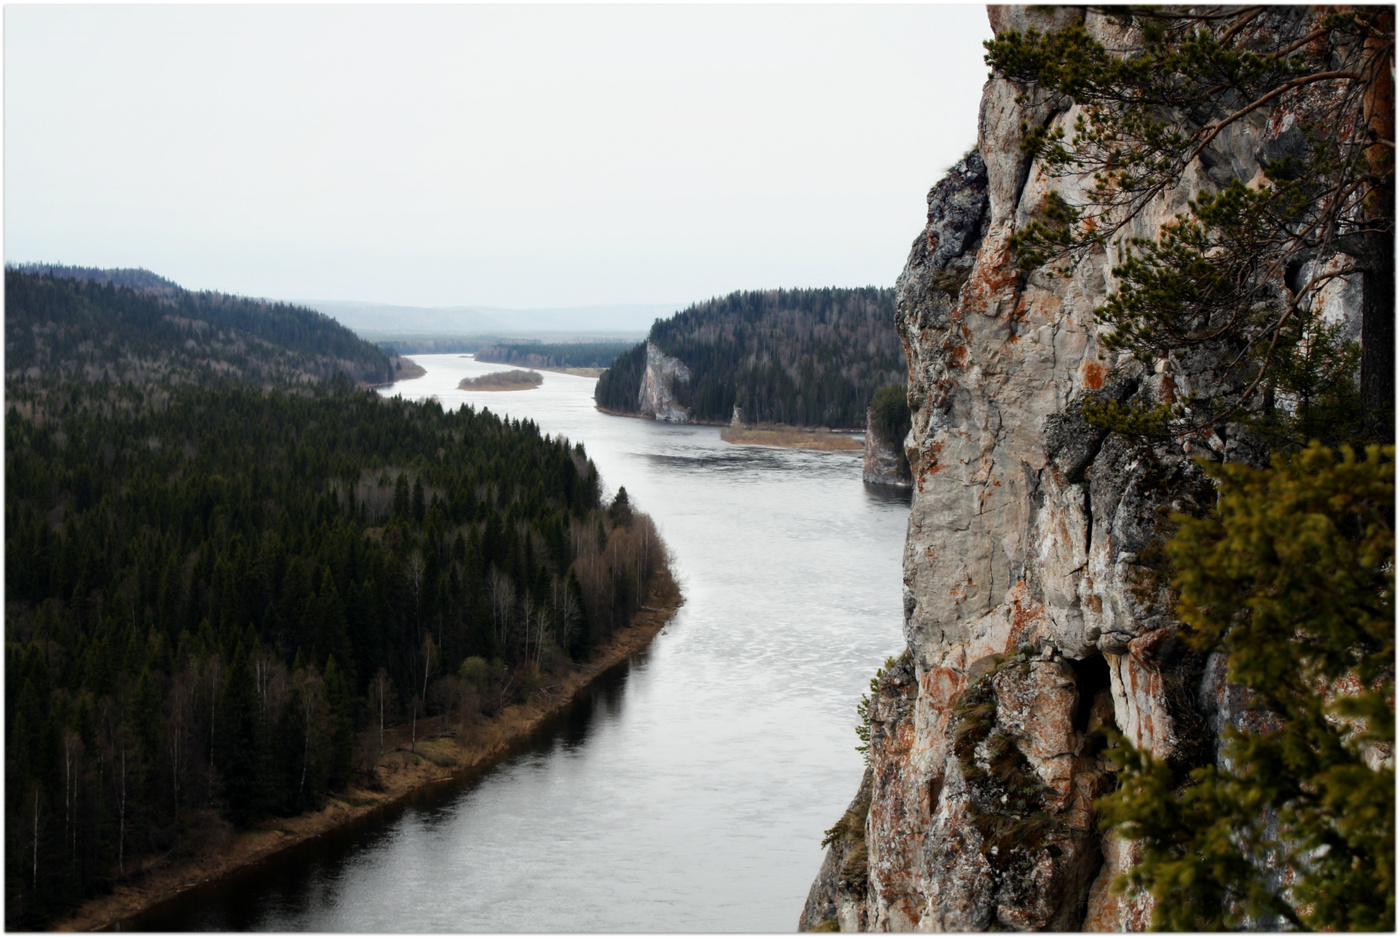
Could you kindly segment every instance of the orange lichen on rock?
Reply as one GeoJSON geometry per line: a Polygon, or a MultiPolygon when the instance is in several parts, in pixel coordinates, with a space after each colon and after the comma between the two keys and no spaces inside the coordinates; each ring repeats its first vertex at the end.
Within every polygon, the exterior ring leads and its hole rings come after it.
{"type": "Polygon", "coordinates": [[[1097,360],[1086,360],[1081,367],[1081,380],[1085,388],[1091,390],[1101,390],[1109,371],[1108,366],[1097,360]]]}

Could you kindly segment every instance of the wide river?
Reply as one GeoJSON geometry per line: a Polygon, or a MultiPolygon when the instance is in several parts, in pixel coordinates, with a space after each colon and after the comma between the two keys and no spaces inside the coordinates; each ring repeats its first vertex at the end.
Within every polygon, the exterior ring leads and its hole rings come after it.
{"type": "Polygon", "coordinates": [[[586,692],[578,705],[495,766],[351,828],[303,845],[216,885],[195,890],[127,924],[129,929],[375,932],[550,932],[793,931],[822,855],[820,840],[854,796],[862,769],[854,728],[856,704],[878,665],[901,648],[901,551],[908,512],[908,496],[861,482],[861,452],[819,452],[726,444],[715,427],[674,425],[607,415],[594,410],[591,379],[549,372],[534,390],[501,393],[457,391],[459,379],[505,368],[457,355],[422,355],[427,375],[385,391],[532,419],[547,433],[583,443],[602,474],[607,495],[624,484],[635,506],[653,515],[672,552],[686,604],[649,648],[586,692]]]}

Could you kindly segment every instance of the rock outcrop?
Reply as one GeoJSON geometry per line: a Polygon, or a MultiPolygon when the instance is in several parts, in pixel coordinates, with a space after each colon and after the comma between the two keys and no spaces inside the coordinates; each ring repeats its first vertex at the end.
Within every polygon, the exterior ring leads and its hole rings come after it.
{"type": "Polygon", "coordinates": [[[661,421],[681,423],[693,422],[690,411],[676,400],[674,388],[675,381],[690,381],[692,376],[689,367],[676,358],[665,355],[656,345],[648,341],[646,348],[646,363],[639,390],[638,399],[639,412],[661,421]]]}
{"type": "Polygon", "coordinates": [[[908,461],[903,452],[903,440],[887,440],[881,430],[873,409],[867,407],[863,462],[863,482],[871,484],[879,484],[902,488],[911,488],[913,483],[908,461]]]}
{"type": "MultiPolygon", "coordinates": [[[[1090,396],[1151,403],[1240,380],[1227,363],[1205,355],[1175,356],[1142,366],[1104,347],[1093,311],[1111,289],[1116,247],[1088,255],[1066,277],[1019,273],[1008,240],[1046,205],[1052,179],[1019,147],[1026,128],[1073,128],[1078,109],[1020,105],[1014,85],[994,78],[983,89],[978,146],[929,192],[928,221],[897,284],[897,325],[908,355],[913,429],[906,444],[914,486],[904,559],[905,658],[883,678],[871,709],[871,767],[864,835],[865,882],[836,875],[849,845],[835,842],[801,923],[806,928],[824,920],[876,930],[1135,930],[1145,928],[1152,908],[1112,895],[1108,883],[1134,860],[1132,847],[1099,833],[1092,803],[1116,783],[1102,754],[1106,728],[1117,728],[1131,743],[1186,766],[1214,758],[1219,727],[1240,721],[1242,702],[1224,683],[1221,665],[1189,651],[1153,594],[1151,551],[1159,538],[1158,515],[1210,490],[1193,457],[1254,459],[1247,434],[1237,425],[1220,425],[1209,445],[1144,452],[1081,421],[1080,406],[1090,396]]],[[[1290,121],[1265,107],[1220,135],[1185,177],[1139,215],[1128,235],[1151,236],[1199,191],[1258,179],[1265,147],[1285,145],[1290,121]]],[[[1052,29],[1077,21],[1113,47],[1132,40],[1105,17],[1080,9],[1005,7],[990,10],[993,29],[1052,29]]],[[[1354,326],[1360,317],[1354,276],[1327,294],[1326,314],[1354,326]]],[[[1072,197],[1084,181],[1056,179],[1053,188],[1072,197]]]]}

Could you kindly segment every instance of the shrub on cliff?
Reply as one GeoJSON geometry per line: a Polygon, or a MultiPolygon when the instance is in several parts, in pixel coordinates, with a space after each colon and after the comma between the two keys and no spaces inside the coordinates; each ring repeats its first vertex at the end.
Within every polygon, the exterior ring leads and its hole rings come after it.
{"type": "Polygon", "coordinates": [[[1179,595],[1178,613],[1194,646],[1227,654],[1227,678],[1253,694],[1246,724],[1226,727],[1218,763],[1195,769],[1181,786],[1166,762],[1128,746],[1116,749],[1122,768],[1120,789],[1101,802],[1105,826],[1142,845],[1142,858],[1119,885],[1155,897],[1154,926],[1178,931],[1285,925],[1307,929],[1394,930],[1394,448],[1371,447],[1363,458],[1314,446],[1263,471],[1239,465],[1206,466],[1220,486],[1219,511],[1205,518],[1179,518],[1181,527],[1168,544],[1179,595]]]}
{"type": "Polygon", "coordinates": [[[872,398],[870,406],[874,414],[875,425],[882,439],[891,446],[900,447],[911,426],[911,416],[908,404],[906,387],[902,384],[890,384],[877,389],[872,398]]]}

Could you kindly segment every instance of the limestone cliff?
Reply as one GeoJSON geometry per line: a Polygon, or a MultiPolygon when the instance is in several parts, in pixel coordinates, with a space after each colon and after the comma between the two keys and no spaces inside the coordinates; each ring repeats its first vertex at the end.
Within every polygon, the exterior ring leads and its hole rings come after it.
{"type": "Polygon", "coordinates": [[[653,343],[648,340],[646,348],[646,362],[638,394],[638,411],[660,421],[683,423],[693,422],[691,413],[675,399],[674,381],[689,381],[692,377],[690,369],[678,359],[666,355],[653,343]]]}
{"type": "Polygon", "coordinates": [[[904,439],[886,439],[872,408],[867,408],[863,458],[863,482],[870,484],[879,484],[902,488],[912,488],[912,477],[909,470],[909,464],[902,451],[904,439]]]}
{"type": "MultiPolygon", "coordinates": [[[[1093,310],[1110,291],[1117,248],[1092,253],[1061,279],[1016,271],[1007,240],[1044,206],[1052,186],[1044,168],[1021,154],[1026,127],[1074,127],[1077,110],[1020,106],[1013,84],[994,78],[983,89],[978,146],[929,192],[927,222],[897,283],[897,325],[908,356],[913,429],[906,445],[915,485],[904,556],[905,656],[885,675],[871,707],[871,771],[858,801],[865,816],[858,868],[848,861],[854,838],[836,838],[800,924],[881,930],[1142,929],[1151,909],[1115,898],[1106,885],[1134,859],[1131,848],[1100,835],[1091,803],[1115,783],[1103,756],[1104,728],[1115,727],[1134,744],[1186,765],[1213,758],[1219,729],[1243,718],[1239,695],[1225,684],[1220,661],[1193,654],[1177,636],[1179,625],[1132,588],[1147,580],[1159,511],[1206,487],[1192,457],[1253,458],[1245,435],[1237,425],[1220,425],[1208,447],[1156,451],[1151,459],[1079,419],[1086,395],[1150,402],[1240,379],[1225,363],[1200,354],[1139,365],[1104,348],[1093,310]]],[[[1149,237],[1201,190],[1257,178],[1264,148],[1277,145],[1292,123],[1263,107],[1219,136],[1178,187],[1167,191],[1135,221],[1130,234],[1149,237]]],[[[1101,16],[1082,10],[1011,7],[990,9],[993,29],[1055,28],[1078,20],[1111,46],[1132,40],[1101,16]]],[[[1359,322],[1355,283],[1338,280],[1326,301],[1336,318],[1359,322]]],[[[1075,180],[1056,179],[1062,192],[1075,180]]]]}

